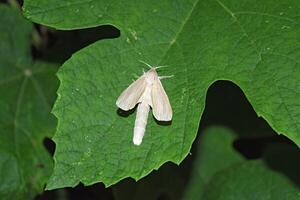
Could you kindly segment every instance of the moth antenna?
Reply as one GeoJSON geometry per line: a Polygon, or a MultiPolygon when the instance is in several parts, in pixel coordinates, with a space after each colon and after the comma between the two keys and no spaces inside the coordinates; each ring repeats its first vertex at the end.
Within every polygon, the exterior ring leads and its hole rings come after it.
{"type": "Polygon", "coordinates": [[[159,76],[159,78],[160,80],[174,77],[174,75],[169,75],[171,76],[159,76]]]}
{"type": "Polygon", "coordinates": [[[153,68],[151,65],[141,60],[138,61],[146,65],[151,69],[153,68]]]}

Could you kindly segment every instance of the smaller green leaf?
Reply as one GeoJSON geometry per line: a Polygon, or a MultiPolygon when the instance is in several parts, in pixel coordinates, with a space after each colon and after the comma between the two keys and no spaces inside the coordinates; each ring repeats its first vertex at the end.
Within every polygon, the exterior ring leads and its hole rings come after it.
{"type": "Polygon", "coordinates": [[[235,163],[243,161],[245,159],[233,148],[232,144],[236,137],[234,133],[229,129],[221,127],[211,127],[204,132],[203,136],[200,140],[199,148],[198,153],[198,158],[195,163],[195,166],[202,165],[201,168],[195,168],[199,171],[196,173],[200,174],[204,181],[204,182],[208,182],[213,175],[218,171],[227,167],[235,163]]]}
{"type": "MultiPolygon", "coordinates": [[[[197,156],[189,183],[186,188],[184,199],[189,200],[197,199],[214,200],[220,199],[224,200],[231,199],[299,199],[300,190],[284,175],[270,169],[262,160],[248,161],[243,158],[232,146],[236,135],[231,131],[225,128],[219,127],[212,127],[205,131],[199,141],[197,156]]],[[[276,162],[279,160],[283,161],[283,159],[274,159],[272,163],[276,162]]],[[[269,157],[274,154],[268,153],[269,157]]]]}
{"type": "Polygon", "coordinates": [[[287,144],[285,143],[283,144],[275,144],[269,145],[266,149],[264,153],[263,158],[268,167],[272,169],[281,173],[283,173],[291,179],[294,183],[300,187],[300,152],[298,147],[291,144],[287,144]]]}
{"type": "Polygon", "coordinates": [[[214,174],[219,171],[232,165],[233,164],[242,162],[244,160],[242,156],[233,148],[232,144],[236,136],[232,131],[228,129],[223,127],[219,127],[215,126],[210,128],[205,131],[199,141],[198,148],[197,157],[193,165],[193,169],[190,181],[186,189],[184,199],[198,199],[201,197],[206,183],[208,183],[214,174]]]}
{"type": "Polygon", "coordinates": [[[300,196],[300,190],[296,187],[283,175],[275,172],[266,167],[262,160],[256,160],[254,161],[246,161],[242,164],[238,164],[227,169],[221,171],[215,174],[212,178],[210,183],[205,187],[205,191],[202,199],[209,200],[219,200],[217,199],[228,200],[240,199],[247,200],[259,199],[286,200],[299,200],[300,196]]]}

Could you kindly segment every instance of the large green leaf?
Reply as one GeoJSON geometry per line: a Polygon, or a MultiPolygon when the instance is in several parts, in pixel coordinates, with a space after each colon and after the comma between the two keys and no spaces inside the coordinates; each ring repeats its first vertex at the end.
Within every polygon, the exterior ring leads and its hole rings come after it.
{"type": "Polygon", "coordinates": [[[146,175],[152,170],[158,168],[168,160],[179,164],[187,154],[196,135],[200,118],[204,108],[205,96],[208,88],[215,80],[230,80],[241,88],[259,116],[264,117],[276,132],[281,133],[300,145],[299,129],[300,101],[300,70],[299,66],[300,52],[300,24],[298,0],[289,0],[285,1],[273,0],[256,1],[252,0],[209,0],[199,1],[195,0],[179,1],[167,0],[158,2],[129,0],[125,2],[104,0],[100,1],[34,0],[25,0],[24,13],[30,20],[60,29],[72,29],[97,26],[103,24],[113,24],[121,30],[121,38],[97,42],[73,55],[63,66],[58,75],[61,81],[59,97],[53,110],[59,121],[57,132],[54,139],[57,145],[55,156],[56,163],[54,173],[48,185],[48,189],[70,186],[74,186],[81,181],[87,185],[102,181],[108,186],[128,176],[138,179],[146,175]],[[175,75],[175,77],[163,81],[174,111],[174,117],[171,126],[160,126],[150,117],[143,144],[139,148],[131,144],[134,115],[130,115],[126,118],[117,115],[115,102],[119,94],[130,84],[134,74],[140,74],[142,66],[137,60],[143,60],[153,65],[167,65],[171,67],[161,69],[160,74],[167,75],[175,75]]]}
{"type": "Polygon", "coordinates": [[[43,139],[46,137],[51,137],[55,130],[56,119],[50,113],[51,107],[55,97],[55,92],[58,82],[54,74],[57,70],[57,66],[52,64],[39,62],[33,62],[30,56],[30,36],[32,29],[32,25],[22,17],[18,11],[0,4],[0,105],[0,199],[32,199],[37,193],[41,192],[52,171],[53,165],[51,157],[43,146],[43,139]]]}

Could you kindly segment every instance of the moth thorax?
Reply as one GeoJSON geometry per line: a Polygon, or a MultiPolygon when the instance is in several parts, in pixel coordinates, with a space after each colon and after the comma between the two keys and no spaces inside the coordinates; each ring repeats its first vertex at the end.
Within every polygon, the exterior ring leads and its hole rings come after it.
{"type": "Polygon", "coordinates": [[[146,80],[148,84],[152,84],[153,82],[157,80],[158,76],[156,71],[154,70],[156,69],[151,69],[147,72],[146,76],[146,80]]]}

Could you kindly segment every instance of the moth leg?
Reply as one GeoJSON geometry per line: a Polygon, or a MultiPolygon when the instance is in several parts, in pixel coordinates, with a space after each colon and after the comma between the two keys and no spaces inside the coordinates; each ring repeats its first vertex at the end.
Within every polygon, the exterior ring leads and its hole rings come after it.
{"type": "Polygon", "coordinates": [[[169,75],[171,76],[160,76],[158,77],[160,80],[174,77],[174,75],[169,75]]]}
{"type": "Polygon", "coordinates": [[[160,66],[154,67],[155,70],[161,68],[170,67],[167,65],[163,65],[165,66],[160,66]]]}

